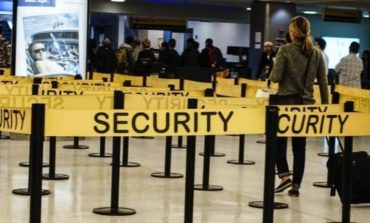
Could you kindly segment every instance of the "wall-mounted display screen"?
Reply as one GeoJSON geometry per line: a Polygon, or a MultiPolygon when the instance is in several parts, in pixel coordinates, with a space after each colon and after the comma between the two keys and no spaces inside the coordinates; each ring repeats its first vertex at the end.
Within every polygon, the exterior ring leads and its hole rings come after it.
{"type": "Polygon", "coordinates": [[[335,67],[343,57],[349,54],[349,48],[350,44],[354,41],[360,43],[360,39],[358,38],[348,38],[328,37],[322,37],[326,42],[327,43],[325,51],[329,58],[329,67],[330,69],[334,69],[335,67]]]}
{"type": "Polygon", "coordinates": [[[16,76],[39,76],[62,75],[73,75],[80,74],[84,79],[86,71],[86,50],[87,28],[88,0],[18,0],[17,17],[16,71],[16,76]]]}

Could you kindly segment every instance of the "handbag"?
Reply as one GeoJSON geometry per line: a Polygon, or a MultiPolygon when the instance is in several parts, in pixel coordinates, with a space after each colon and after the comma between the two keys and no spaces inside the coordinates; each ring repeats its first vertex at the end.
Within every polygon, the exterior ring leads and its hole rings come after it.
{"type": "Polygon", "coordinates": [[[309,66],[311,59],[311,55],[310,55],[308,60],[304,75],[303,80],[304,78],[303,88],[300,93],[298,93],[290,95],[281,95],[277,94],[273,95],[270,96],[270,104],[275,105],[297,105],[304,104],[303,94],[306,87],[306,84],[309,66]]]}

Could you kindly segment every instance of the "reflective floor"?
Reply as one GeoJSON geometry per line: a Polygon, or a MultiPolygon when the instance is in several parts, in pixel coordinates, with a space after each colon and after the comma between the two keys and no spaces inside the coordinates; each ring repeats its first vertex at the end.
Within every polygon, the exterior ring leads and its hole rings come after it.
{"type": "MultiPolygon", "coordinates": [[[[92,158],[87,154],[99,151],[99,138],[94,138],[82,140],[81,144],[89,146],[88,150],[71,150],[63,149],[63,145],[71,144],[71,141],[58,141],[57,146],[57,173],[69,174],[70,179],[62,181],[43,181],[43,188],[51,190],[51,195],[42,197],[42,222],[47,223],[85,222],[94,223],[179,223],[184,222],[184,178],[178,179],[164,179],[150,177],[151,173],[163,170],[165,138],[144,139],[136,138],[130,138],[130,161],[139,162],[142,167],[134,168],[121,168],[121,178],[119,202],[121,207],[128,207],[137,210],[137,215],[113,217],[94,214],[92,210],[98,207],[110,206],[111,174],[110,158],[92,158]]],[[[223,186],[224,190],[217,192],[207,192],[195,191],[194,212],[194,223],[257,223],[262,222],[262,211],[248,206],[249,201],[262,200],[265,149],[264,144],[255,143],[264,136],[246,136],[246,159],[256,161],[256,165],[244,166],[226,164],[227,160],[236,159],[238,150],[238,137],[232,136],[223,136],[216,139],[216,151],[226,153],[226,157],[212,158],[210,184],[223,186]]],[[[312,186],[313,182],[326,180],[326,158],[316,155],[326,149],[323,138],[309,139],[308,144],[306,170],[300,198],[289,197],[286,192],[275,197],[277,201],[289,204],[289,208],[275,211],[275,223],[322,223],[341,220],[341,204],[338,196],[330,197],[329,190],[312,186]]],[[[28,140],[0,140],[0,223],[22,223],[29,222],[29,197],[11,194],[13,189],[27,187],[28,169],[17,165],[20,162],[28,160],[28,140]]],[[[360,223],[370,222],[370,205],[352,206],[352,221],[360,223]]],[[[185,150],[173,149],[173,172],[185,173],[185,150]]],[[[355,150],[364,150],[370,152],[369,148],[370,138],[355,138],[355,150]]],[[[203,157],[197,155],[196,166],[196,183],[201,183],[203,157]]],[[[197,152],[203,152],[204,137],[197,137],[197,152]]],[[[45,142],[45,152],[44,161],[48,160],[48,142],[45,142]]],[[[111,152],[111,139],[107,140],[107,151],[111,152]]],[[[49,172],[46,167],[43,172],[49,172]]]]}

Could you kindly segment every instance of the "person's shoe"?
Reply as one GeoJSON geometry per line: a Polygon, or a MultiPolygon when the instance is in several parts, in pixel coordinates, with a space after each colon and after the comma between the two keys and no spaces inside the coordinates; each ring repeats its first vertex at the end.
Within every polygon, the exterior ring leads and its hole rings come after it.
{"type": "Polygon", "coordinates": [[[299,197],[299,190],[297,189],[292,188],[292,190],[291,188],[288,192],[288,195],[294,197],[299,197]]]}
{"type": "Polygon", "coordinates": [[[275,188],[274,194],[275,193],[280,193],[287,189],[288,188],[292,186],[292,181],[289,177],[287,180],[281,182],[279,186],[275,188]]]}

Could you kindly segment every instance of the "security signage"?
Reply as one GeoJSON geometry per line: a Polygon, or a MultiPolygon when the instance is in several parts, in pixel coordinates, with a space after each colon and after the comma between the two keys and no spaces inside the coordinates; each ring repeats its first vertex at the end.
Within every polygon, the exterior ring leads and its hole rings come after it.
{"type": "Polygon", "coordinates": [[[281,112],[279,115],[279,121],[278,136],[288,137],[293,136],[306,136],[310,137],[327,136],[366,136],[370,135],[370,113],[335,113],[317,112],[311,113],[289,112],[281,112]]]}
{"type": "Polygon", "coordinates": [[[28,134],[30,134],[31,124],[31,109],[27,109],[9,108],[0,107],[0,131],[9,132],[28,134]]]}
{"type": "Polygon", "coordinates": [[[17,12],[16,61],[16,75],[21,76],[35,76],[39,77],[44,76],[62,75],[73,76],[79,74],[84,78],[86,71],[86,52],[88,0],[18,0],[17,12]]]}
{"type": "Polygon", "coordinates": [[[246,109],[198,109],[176,110],[150,110],[146,111],[140,110],[107,110],[103,111],[81,110],[46,110],[45,129],[46,136],[130,136],[173,136],[178,135],[182,136],[191,135],[216,135],[239,134],[263,134],[265,129],[265,121],[264,112],[259,108],[250,108],[246,109]]]}

